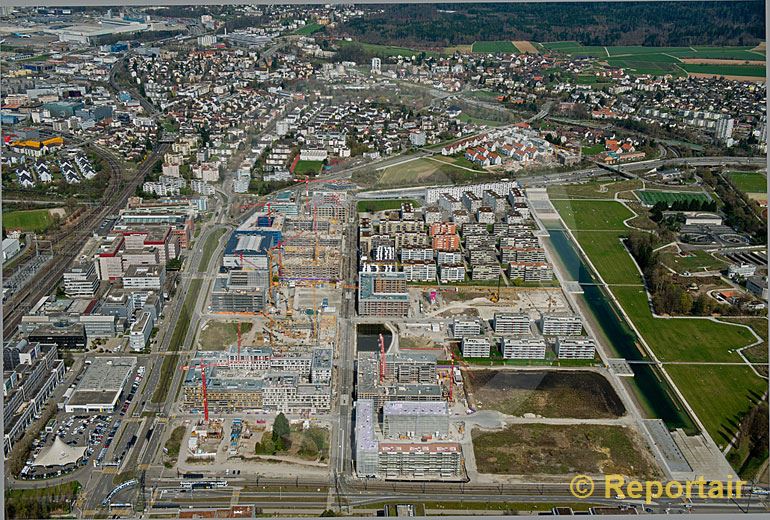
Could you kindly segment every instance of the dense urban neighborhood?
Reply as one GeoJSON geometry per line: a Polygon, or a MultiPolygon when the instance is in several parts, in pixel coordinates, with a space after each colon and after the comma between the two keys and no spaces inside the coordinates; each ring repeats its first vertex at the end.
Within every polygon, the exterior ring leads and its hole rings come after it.
{"type": "MultiPolygon", "coordinates": [[[[410,516],[500,514],[635,514],[767,512],[768,508],[768,327],[766,46],[753,21],[763,4],[749,1],[719,23],[726,35],[731,24],[746,25],[740,39],[705,34],[681,41],[621,41],[616,24],[560,40],[556,20],[551,33],[534,31],[525,12],[494,41],[471,27],[442,40],[406,7],[354,5],[64,8],[0,7],[2,203],[5,518],[254,518],[258,516],[410,516]],[[577,476],[608,474],[649,481],[747,482],[744,496],[658,497],[650,503],[597,488],[593,497],[577,499],[570,483],[577,476]]],[[[495,7],[432,8],[425,16],[448,28],[495,7]]],[[[688,6],[671,23],[686,23],[688,6]]]]}

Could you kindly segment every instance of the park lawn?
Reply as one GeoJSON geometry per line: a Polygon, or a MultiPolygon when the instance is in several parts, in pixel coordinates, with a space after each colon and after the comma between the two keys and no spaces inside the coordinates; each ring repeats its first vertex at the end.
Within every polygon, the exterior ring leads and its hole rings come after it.
{"type": "Polygon", "coordinates": [[[24,210],[2,213],[2,224],[4,229],[9,230],[14,230],[18,229],[25,231],[44,232],[50,226],[53,221],[48,209],[39,209],[37,210],[24,210]]]}
{"type": "Polygon", "coordinates": [[[473,53],[517,53],[518,51],[511,41],[478,41],[473,43],[472,50],[473,53]]]}
{"type": "Polygon", "coordinates": [[[385,199],[381,200],[362,200],[357,203],[357,212],[374,212],[388,210],[400,209],[402,203],[411,203],[414,208],[420,207],[420,203],[416,200],[412,199],[385,199]]]}
{"type": "Polygon", "coordinates": [[[745,193],[767,193],[767,178],[759,172],[730,172],[728,175],[730,180],[734,183],[736,187],[745,193]]]}
{"type": "Polygon", "coordinates": [[[630,284],[642,286],[643,282],[635,263],[621,242],[622,234],[602,231],[595,232],[587,231],[573,232],[580,245],[591,260],[593,265],[607,284],[630,284]]]}
{"type": "Polygon", "coordinates": [[[720,448],[724,448],[732,437],[736,430],[735,424],[740,421],[740,417],[751,409],[753,401],[757,401],[767,389],[767,382],[756,376],[749,367],[732,365],[723,366],[667,365],[666,369],[708,432],[720,448]]]}
{"type": "Polygon", "coordinates": [[[692,273],[710,270],[720,270],[726,267],[727,263],[714,257],[710,254],[704,251],[698,250],[690,251],[686,257],[680,256],[676,251],[670,250],[662,250],[660,253],[661,262],[666,266],[676,271],[681,274],[687,271],[692,273]]]}
{"type": "Polygon", "coordinates": [[[692,200],[707,202],[711,200],[705,193],[701,192],[675,191],[643,190],[637,190],[636,193],[642,202],[651,206],[659,202],[664,202],[670,205],[677,201],[688,202],[692,200]]]}
{"type": "Polygon", "coordinates": [[[582,147],[582,154],[588,156],[596,155],[604,151],[605,147],[603,143],[599,143],[591,146],[586,146],[582,147]]]}
{"type": "Polygon", "coordinates": [[[765,77],[766,73],[765,67],[760,65],[732,65],[710,64],[682,64],[681,66],[687,73],[707,74],[711,74],[723,76],[746,76],[765,77]]]}
{"type": "Polygon", "coordinates": [[[574,200],[554,200],[553,203],[567,226],[573,231],[592,230],[621,231],[629,231],[622,221],[635,216],[632,212],[616,201],[574,200]]]}
{"type": "Polygon", "coordinates": [[[735,353],[729,351],[754,343],[756,340],[752,332],[744,327],[704,318],[657,318],[652,315],[645,290],[641,287],[616,287],[609,288],[635,326],[657,357],[662,361],[725,362],[740,362],[740,357],[735,353]]]}
{"type": "Polygon", "coordinates": [[[642,186],[642,181],[635,179],[619,181],[614,182],[608,181],[592,181],[581,184],[557,185],[552,185],[548,187],[548,193],[552,200],[563,198],[566,199],[613,199],[617,193],[636,189],[642,186]]]}

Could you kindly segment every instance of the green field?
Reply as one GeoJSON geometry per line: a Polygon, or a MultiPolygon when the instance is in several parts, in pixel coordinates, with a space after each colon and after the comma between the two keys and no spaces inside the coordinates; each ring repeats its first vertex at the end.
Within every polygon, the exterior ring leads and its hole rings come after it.
{"type": "Polygon", "coordinates": [[[642,181],[635,179],[631,180],[615,181],[590,181],[583,184],[555,185],[548,186],[548,193],[552,200],[564,198],[571,199],[612,199],[619,193],[637,189],[642,187],[642,181]]]}
{"type": "MultiPolygon", "coordinates": [[[[198,345],[201,350],[225,350],[237,342],[238,326],[238,322],[222,321],[211,320],[207,322],[201,330],[198,339],[198,345]]],[[[241,333],[242,337],[248,333],[254,325],[250,322],[241,322],[241,333]]]]}
{"type": "Polygon", "coordinates": [[[362,200],[357,203],[357,212],[374,212],[387,210],[400,209],[402,203],[411,203],[415,208],[420,207],[420,203],[413,199],[385,199],[381,200],[362,200]]]}
{"type": "Polygon", "coordinates": [[[627,233],[596,231],[578,231],[573,233],[580,244],[586,252],[595,268],[601,273],[604,280],[607,284],[628,284],[641,286],[643,281],[634,262],[621,242],[621,237],[627,233]]]}
{"type": "Polygon", "coordinates": [[[734,183],[737,188],[746,193],[767,193],[767,178],[759,172],[730,172],[728,175],[730,180],[734,183]]]}
{"type": "Polygon", "coordinates": [[[605,145],[600,143],[590,146],[584,146],[581,150],[583,155],[590,156],[598,154],[605,150],[605,145]]]}
{"type": "Polygon", "coordinates": [[[504,122],[485,119],[475,117],[471,116],[466,113],[462,113],[457,119],[464,122],[472,124],[480,125],[484,125],[492,127],[502,126],[506,124],[504,122]]]}
{"type": "Polygon", "coordinates": [[[53,221],[48,209],[40,209],[38,210],[28,210],[7,212],[2,214],[2,224],[4,229],[9,230],[19,229],[25,231],[44,232],[51,224],[53,221]]]}
{"type": "Polygon", "coordinates": [[[473,43],[472,50],[473,53],[518,53],[518,51],[511,41],[478,41],[473,43]]]}
{"type": "Polygon", "coordinates": [[[764,66],[756,65],[700,64],[682,64],[681,67],[689,73],[712,74],[723,76],[748,76],[765,78],[766,74],[766,70],[764,66]]]}
{"type": "Polygon", "coordinates": [[[652,206],[659,202],[667,203],[669,206],[675,202],[679,201],[684,202],[688,202],[692,200],[703,202],[707,202],[711,201],[710,197],[704,193],[700,192],[694,192],[680,191],[676,192],[652,190],[637,190],[636,193],[644,204],[652,206]]]}
{"type": "Polygon", "coordinates": [[[661,262],[666,266],[680,273],[687,271],[694,273],[700,272],[706,270],[720,270],[726,267],[727,263],[716,258],[707,252],[699,250],[695,250],[688,253],[687,256],[682,256],[671,250],[661,250],[660,253],[661,262]]]}
{"type": "Polygon", "coordinates": [[[633,213],[619,203],[610,200],[606,201],[582,200],[554,200],[552,202],[561,215],[566,225],[573,231],[578,230],[626,231],[629,229],[623,224],[624,220],[633,217],[633,213]]]}
{"type": "Polygon", "coordinates": [[[310,23],[294,31],[292,34],[306,36],[308,36],[323,30],[324,26],[317,23],[310,23]]]}
{"type": "Polygon", "coordinates": [[[323,161],[313,161],[299,160],[296,165],[293,174],[299,175],[318,174],[321,170],[323,166],[323,161]]]}
{"type": "Polygon", "coordinates": [[[443,53],[395,46],[381,45],[361,42],[345,41],[343,40],[336,43],[341,47],[358,45],[365,51],[380,57],[411,56],[418,56],[423,53],[432,57],[438,57],[443,53]]]}
{"type": "Polygon", "coordinates": [[[735,430],[734,422],[737,423],[742,415],[749,411],[752,401],[756,401],[767,389],[767,383],[753,373],[749,367],[737,366],[719,366],[667,365],[666,370],[677,383],[687,401],[694,410],[716,443],[722,448],[727,445],[735,430]]]}

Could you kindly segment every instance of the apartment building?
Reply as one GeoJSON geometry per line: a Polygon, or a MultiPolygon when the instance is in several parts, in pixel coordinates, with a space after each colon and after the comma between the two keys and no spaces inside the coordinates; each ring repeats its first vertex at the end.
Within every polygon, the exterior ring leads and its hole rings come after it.
{"type": "Polygon", "coordinates": [[[565,337],[559,336],[556,342],[556,354],[561,359],[594,359],[596,348],[594,340],[592,338],[584,336],[578,337],[565,337]]]}
{"type": "Polygon", "coordinates": [[[503,247],[501,250],[501,259],[502,263],[542,263],[546,262],[546,258],[544,249],[539,247],[532,248],[516,247],[503,247]]]}
{"type": "Polygon", "coordinates": [[[508,359],[544,359],[546,354],[546,342],[544,338],[539,336],[530,335],[524,336],[507,337],[501,338],[500,350],[503,358],[508,359]]]}
{"type": "Polygon", "coordinates": [[[434,253],[433,249],[429,248],[402,248],[400,251],[400,258],[402,262],[417,261],[434,260],[434,253]]]}
{"type": "Polygon", "coordinates": [[[469,337],[467,336],[462,338],[461,351],[464,358],[490,358],[490,343],[488,339],[484,337],[469,337]]]}
{"type": "Polygon", "coordinates": [[[553,280],[553,271],[550,264],[543,262],[511,262],[508,268],[508,275],[511,280],[522,280],[525,282],[547,282],[553,280]]]}
{"type": "Polygon", "coordinates": [[[530,326],[530,319],[528,313],[502,313],[498,312],[494,314],[493,321],[493,329],[496,334],[511,335],[526,335],[531,333],[530,326]]]}
{"type": "Polygon", "coordinates": [[[358,310],[360,315],[393,316],[407,316],[410,303],[406,285],[407,275],[403,272],[360,272],[359,276],[358,299],[358,310]]]}
{"type": "Polygon", "coordinates": [[[439,264],[439,275],[441,283],[461,282],[465,280],[466,272],[464,264],[460,263],[455,265],[447,264],[439,264]]]}
{"type": "Polygon", "coordinates": [[[480,320],[464,318],[454,318],[452,325],[452,331],[454,339],[462,338],[469,336],[477,336],[481,334],[481,325],[480,320]]]}
{"type": "Polygon", "coordinates": [[[383,404],[383,435],[387,438],[415,439],[425,436],[446,437],[449,432],[449,410],[447,401],[423,402],[397,401],[390,401],[383,404]]]}
{"type": "Polygon", "coordinates": [[[463,464],[462,449],[460,443],[393,443],[381,442],[378,449],[378,475],[387,479],[422,479],[426,478],[437,479],[455,479],[461,477],[463,473],[463,464]]]}
{"type": "Polygon", "coordinates": [[[409,261],[402,264],[403,271],[406,275],[408,281],[436,281],[437,271],[435,262],[431,260],[416,261],[409,261]]]}
{"type": "Polygon", "coordinates": [[[578,315],[562,313],[542,313],[540,323],[542,334],[546,336],[578,336],[582,334],[582,322],[578,315]]]}
{"type": "Polygon", "coordinates": [[[474,281],[479,280],[497,280],[501,273],[501,268],[499,264],[495,263],[486,263],[484,264],[473,264],[471,272],[471,276],[474,281]]]}

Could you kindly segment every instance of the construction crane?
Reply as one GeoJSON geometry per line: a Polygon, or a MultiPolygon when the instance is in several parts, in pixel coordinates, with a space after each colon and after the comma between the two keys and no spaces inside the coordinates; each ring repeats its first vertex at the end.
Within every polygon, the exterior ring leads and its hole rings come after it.
{"type": "Polygon", "coordinates": [[[496,292],[494,292],[490,291],[490,294],[489,299],[492,303],[496,303],[499,301],[500,297],[500,289],[502,277],[502,275],[498,275],[498,282],[496,292]]]}
{"type": "Polygon", "coordinates": [[[204,420],[207,424],[209,421],[209,415],[207,394],[206,371],[207,368],[222,367],[227,367],[231,365],[228,363],[203,363],[195,365],[187,365],[180,367],[180,370],[184,371],[200,369],[201,371],[202,396],[204,415],[204,420]]]}

